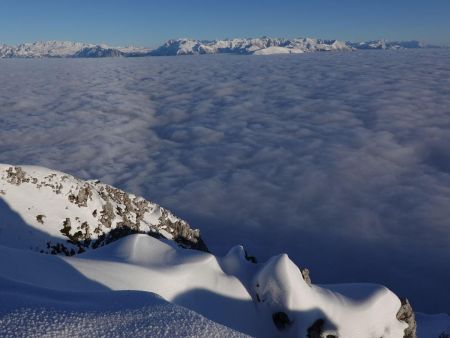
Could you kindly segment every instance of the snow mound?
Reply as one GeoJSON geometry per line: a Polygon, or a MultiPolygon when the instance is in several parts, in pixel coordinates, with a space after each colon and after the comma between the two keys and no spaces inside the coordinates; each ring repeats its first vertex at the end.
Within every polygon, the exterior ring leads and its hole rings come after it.
{"type": "MultiPolygon", "coordinates": [[[[402,303],[392,292],[382,286],[358,284],[324,287],[310,286],[305,282],[299,269],[286,255],[277,256],[262,264],[255,264],[247,260],[244,249],[240,246],[235,247],[224,257],[216,257],[209,253],[182,249],[169,240],[162,241],[147,235],[138,234],[125,237],[107,246],[72,257],[44,255],[30,251],[21,250],[0,246],[0,277],[41,289],[35,293],[54,301],[61,301],[67,307],[61,320],[81,321],[85,313],[73,311],[77,306],[76,299],[89,302],[102,293],[114,295],[118,291],[123,292],[127,290],[144,291],[159,295],[171,303],[185,307],[214,322],[245,334],[260,337],[294,337],[305,336],[312,332],[337,335],[343,337],[402,337],[407,324],[396,319],[396,314],[402,303]],[[71,298],[64,293],[72,292],[93,293],[71,298]]],[[[16,301],[11,298],[5,303],[14,304],[20,303],[31,310],[22,314],[32,315],[35,304],[23,287],[11,286],[9,290],[20,289],[15,293],[16,301]]],[[[111,320],[121,313],[102,310],[97,320],[111,320]]],[[[146,311],[143,304],[139,303],[140,308],[133,312],[140,319],[146,311]]],[[[9,320],[15,323],[15,308],[5,312],[9,320]]],[[[53,314],[44,309],[43,320],[49,321],[53,314]]],[[[106,310],[112,304],[105,301],[106,310]]],[[[105,302],[98,300],[99,307],[105,302]]]]}

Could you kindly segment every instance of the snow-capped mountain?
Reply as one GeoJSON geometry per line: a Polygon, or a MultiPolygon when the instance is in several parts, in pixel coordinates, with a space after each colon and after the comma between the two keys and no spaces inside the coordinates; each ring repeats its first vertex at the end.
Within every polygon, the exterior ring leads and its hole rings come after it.
{"type": "Polygon", "coordinates": [[[0,57],[15,57],[28,58],[51,57],[66,57],[71,56],[80,50],[87,47],[91,47],[93,45],[82,43],[77,42],[61,41],[38,41],[40,42],[26,43],[15,46],[8,46],[4,45],[0,49],[0,57]]]}
{"type": "Polygon", "coordinates": [[[347,44],[352,47],[356,49],[371,49],[392,50],[407,49],[430,48],[438,48],[438,46],[432,46],[415,40],[409,41],[397,41],[377,40],[372,41],[362,42],[355,43],[353,42],[348,42],[347,44]]]}
{"type": "Polygon", "coordinates": [[[324,51],[349,51],[353,50],[345,42],[336,40],[324,40],[309,38],[302,38],[290,39],[262,37],[264,38],[249,39],[213,40],[209,41],[201,40],[184,39],[170,40],[158,48],[153,51],[149,54],[158,56],[179,55],[210,54],[230,53],[233,54],[247,54],[262,55],[275,54],[298,53],[324,51]]]}
{"type": "Polygon", "coordinates": [[[104,57],[127,56],[141,56],[148,53],[150,49],[138,47],[112,47],[105,45],[100,45],[77,42],[63,41],[41,41],[37,42],[20,44],[16,46],[0,45],[0,58],[32,58],[55,57],[59,58],[76,57],[104,57]]]}
{"type": "Polygon", "coordinates": [[[437,338],[450,327],[450,317],[444,314],[436,316],[418,315],[417,320],[408,301],[400,299],[386,287],[370,284],[313,285],[308,270],[297,267],[286,254],[277,255],[260,264],[240,246],[233,247],[226,256],[220,257],[209,253],[198,232],[169,211],[144,199],[97,181],[84,181],[67,174],[41,167],[0,165],[0,300],[0,331],[6,336],[146,336],[295,337],[359,337],[409,338],[422,337],[437,338]]]}
{"type": "Polygon", "coordinates": [[[18,248],[25,248],[47,253],[71,255],[104,245],[132,233],[144,233],[173,240],[184,246],[207,251],[198,231],[190,228],[189,224],[175,216],[169,211],[156,204],[97,181],[83,181],[66,174],[37,167],[26,166],[18,167],[0,164],[0,244],[18,248]]]}
{"type": "Polygon", "coordinates": [[[358,49],[403,49],[436,47],[416,41],[391,41],[381,40],[365,42],[347,42],[336,40],[329,40],[310,38],[297,38],[291,39],[264,37],[260,38],[212,40],[178,39],[169,40],[159,47],[153,50],[141,47],[113,47],[102,44],[101,45],[63,41],[49,41],[20,44],[16,46],[0,45],[0,58],[31,58],[54,57],[64,58],[71,57],[79,58],[92,57],[124,57],[157,56],[191,55],[204,54],[223,54],[221,53],[252,55],[293,54],[308,52],[335,51],[350,51],[358,49]]]}

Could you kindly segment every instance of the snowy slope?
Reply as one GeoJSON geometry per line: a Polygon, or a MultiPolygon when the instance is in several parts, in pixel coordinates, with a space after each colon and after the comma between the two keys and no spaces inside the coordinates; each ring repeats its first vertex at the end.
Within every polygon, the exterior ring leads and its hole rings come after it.
{"type": "Polygon", "coordinates": [[[70,255],[101,246],[130,233],[148,233],[154,236],[161,236],[172,239],[185,246],[206,250],[198,230],[192,230],[188,224],[165,209],[140,197],[132,195],[97,181],[83,181],[63,173],[39,167],[27,166],[17,167],[0,164],[0,244],[18,248],[25,248],[48,253],[59,253],[70,255]]]}
{"type": "MultiPolygon", "coordinates": [[[[415,337],[415,318],[410,306],[385,287],[372,284],[312,285],[306,273],[298,268],[284,253],[256,265],[241,246],[233,247],[225,257],[218,257],[204,251],[187,249],[180,247],[197,247],[201,239],[196,231],[164,209],[152,203],[96,181],[83,181],[66,174],[40,167],[1,165],[0,170],[0,297],[0,331],[9,336],[27,336],[35,332],[41,335],[74,335],[97,336],[104,335],[131,336],[204,336],[233,337],[243,334],[259,337],[415,337]],[[112,232],[125,224],[136,231],[120,232],[112,242],[106,240],[112,232]],[[43,254],[35,250],[65,254],[54,242],[76,252],[73,256],[43,254]],[[52,243],[49,247],[42,247],[46,240],[52,243]],[[90,239],[89,243],[84,242],[86,233],[90,239]],[[74,235],[81,230],[82,239],[74,235]],[[72,226],[67,230],[67,217],[72,226]],[[94,251],[92,243],[99,243],[94,251]]],[[[446,315],[433,316],[419,315],[418,327],[419,337],[436,337],[450,326],[450,318],[446,315]]]]}

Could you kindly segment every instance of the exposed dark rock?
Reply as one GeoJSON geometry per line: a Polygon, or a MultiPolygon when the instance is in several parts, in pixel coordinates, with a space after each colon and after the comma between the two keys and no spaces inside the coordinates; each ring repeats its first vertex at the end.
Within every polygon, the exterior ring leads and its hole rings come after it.
{"type": "Polygon", "coordinates": [[[325,329],[325,326],[326,322],[324,319],[320,318],[321,319],[318,319],[308,328],[307,333],[307,338],[337,338],[338,336],[336,332],[331,333],[325,329]]]}
{"type": "Polygon", "coordinates": [[[100,223],[104,225],[105,227],[110,228],[111,228],[112,223],[115,218],[114,208],[113,208],[112,204],[108,200],[106,204],[103,207],[102,211],[100,212],[101,216],[100,223]]]}
{"type": "Polygon", "coordinates": [[[448,329],[441,333],[438,338],[450,338],[450,328],[448,328],[448,329]]]}
{"type": "Polygon", "coordinates": [[[411,306],[407,298],[403,298],[402,300],[401,298],[401,306],[396,316],[398,320],[402,321],[408,324],[408,326],[404,331],[404,338],[417,338],[416,331],[417,326],[415,318],[415,315],[411,306]]]}
{"type": "Polygon", "coordinates": [[[275,312],[277,313],[273,313],[272,318],[275,325],[279,330],[284,330],[288,328],[292,323],[288,316],[285,312],[275,312]]]}
{"type": "Polygon", "coordinates": [[[40,222],[38,223],[44,224],[44,219],[46,216],[41,214],[39,215],[37,215],[36,218],[37,222],[40,222]]]}
{"type": "Polygon", "coordinates": [[[167,231],[172,234],[174,240],[182,246],[185,247],[199,250],[209,252],[208,248],[200,236],[199,230],[190,228],[189,224],[183,221],[179,220],[173,221],[169,219],[168,213],[165,209],[161,208],[161,215],[159,221],[158,228],[163,229],[167,231]]]}
{"type": "Polygon", "coordinates": [[[247,251],[245,249],[244,251],[246,260],[247,260],[255,264],[257,264],[257,260],[255,256],[248,255],[247,251]]]}
{"type": "Polygon", "coordinates": [[[19,185],[25,182],[29,182],[31,180],[30,179],[26,177],[26,173],[23,171],[21,167],[11,167],[7,169],[7,182],[11,184],[19,185]]]}
{"type": "Polygon", "coordinates": [[[50,250],[49,254],[53,254],[55,255],[59,254],[63,254],[67,256],[72,256],[76,253],[74,249],[73,248],[69,250],[66,246],[60,243],[52,244],[51,242],[47,242],[47,249],[50,250]]]}
{"type": "Polygon", "coordinates": [[[67,237],[69,237],[70,236],[71,224],[70,218],[66,218],[63,222],[63,229],[62,229],[59,231],[67,237]]]}
{"type": "Polygon", "coordinates": [[[91,187],[87,184],[86,185],[79,189],[78,194],[75,196],[74,194],[70,194],[68,197],[70,202],[76,204],[80,207],[87,207],[87,201],[92,198],[92,191],[91,187]]]}

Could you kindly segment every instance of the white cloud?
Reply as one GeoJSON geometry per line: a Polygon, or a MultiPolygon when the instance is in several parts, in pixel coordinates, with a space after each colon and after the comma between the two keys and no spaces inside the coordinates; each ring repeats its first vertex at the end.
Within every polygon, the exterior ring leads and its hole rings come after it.
{"type": "Polygon", "coordinates": [[[399,52],[375,52],[268,57],[260,58],[233,56],[87,60],[0,60],[0,162],[44,165],[87,178],[98,178],[147,197],[171,209],[202,229],[210,246],[220,251],[242,241],[251,252],[262,258],[285,251],[300,265],[310,266],[315,281],[373,281],[386,284],[402,295],[410,297],[418,309],[448,311],[450,275],[448,268],[450,233],[450,109],[448,51],[423,50],[399,52]]]}

